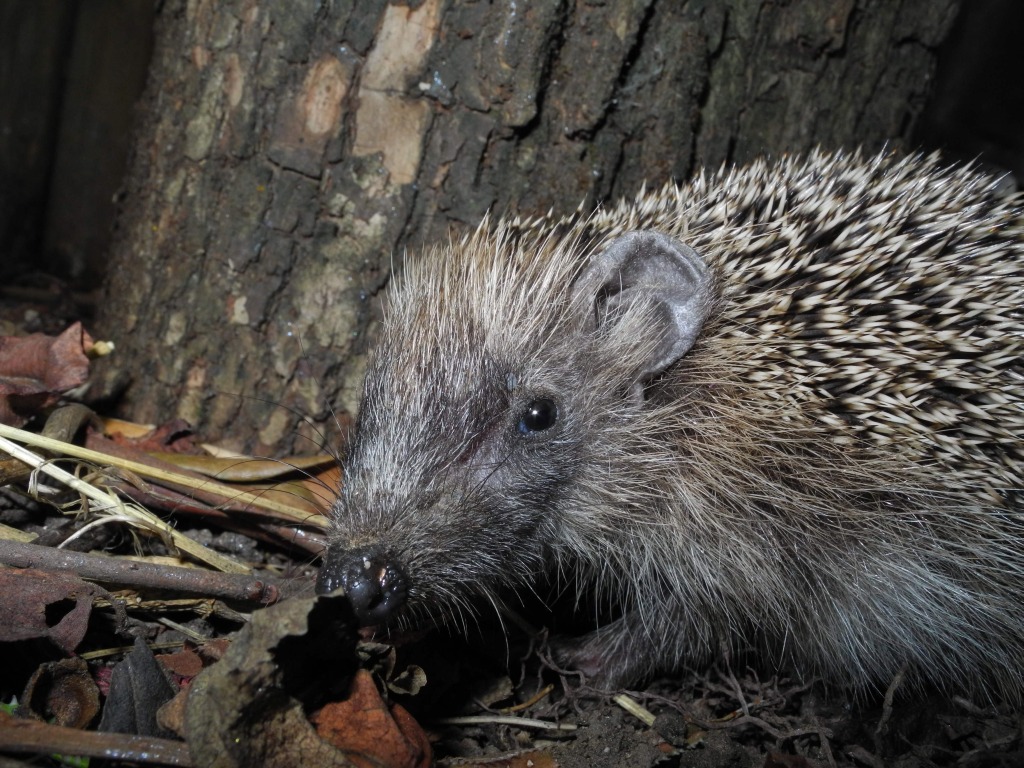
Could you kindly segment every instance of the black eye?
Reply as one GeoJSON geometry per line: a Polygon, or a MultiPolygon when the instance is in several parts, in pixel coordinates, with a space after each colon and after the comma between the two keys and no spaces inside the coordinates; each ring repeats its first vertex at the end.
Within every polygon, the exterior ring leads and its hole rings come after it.
{"type": "Polygon", "coordinates": [[[542,398],[530,402],[523,413],[518,424],[519,431],[524,434],[546,430],[555,425],[558,415],[558,410],[554,400],[542,398]]]}

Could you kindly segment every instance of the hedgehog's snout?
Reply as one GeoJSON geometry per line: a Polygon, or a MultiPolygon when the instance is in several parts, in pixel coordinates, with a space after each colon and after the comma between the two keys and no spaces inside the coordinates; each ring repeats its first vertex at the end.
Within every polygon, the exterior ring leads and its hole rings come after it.
{"type": "Polygon", "coordinates": [[[317,577],[316,591],[320,594],[327,594],[341,587],[349,599],[356,615],[362,625],[369,626],[386,622],[405,604],[408,593],[408,578],[403,570],[393,559],[375,546],[348,550],[329,548],[317,577]]]}

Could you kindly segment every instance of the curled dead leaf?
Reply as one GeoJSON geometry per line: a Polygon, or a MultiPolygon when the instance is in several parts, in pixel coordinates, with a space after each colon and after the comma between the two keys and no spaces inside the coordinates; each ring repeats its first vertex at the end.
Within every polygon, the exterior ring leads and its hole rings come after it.
{"type": "Polygon", "coordinates": [[[87,663],[82,658],[71,658],[42,664],[34,672],[25,688],[22,698],[23,703],[41,720],[49,720],[58,725],[81,729],[89,725],[99,713],[99,691],[89,671],[87,663]]]}
{"type": "Polygon", "coordinates": [[[46,638],[67,652],[73,651],[85,636],[94,599],[97,595],[105,594],[104,590],[73,575],[32,569],[9,568],[0,570],[0,643],[46,638]]]}
{"type": "Polygon", "coordinates": [[[351,767],[353,763],[344,752],[321,740],[306,716],[329,699],[342,697],[348,690],[358,662],[355,650],[356,622],[347,599],[341,594],[326,597],[288,600],[255,613],[250,624],[238,634],[223,658],[193,679],[186,704],[184,729],[194,763],[198,765],[232,768],[258,765],[270,768],[303,765],[351,767]]]}
{"type": "Polygon", "coordinates": [[[0,337],[0,423],[20,427],[41,410],[55,404],[61,396],[85,383],[89,373],[89,359],[87,353],[95,343],[79,323],[74,323],[56,338],[37,333],[22,337],[0,337]]]}

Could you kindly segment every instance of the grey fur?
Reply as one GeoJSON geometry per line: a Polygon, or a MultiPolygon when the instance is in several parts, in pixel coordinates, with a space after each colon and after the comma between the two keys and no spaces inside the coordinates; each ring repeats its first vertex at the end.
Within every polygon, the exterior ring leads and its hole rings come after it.
{"type": "Polygon", "coordinates": [[[504,587],[527,589],[541,571],[555,573],[625,608],[625,616],[570,647],[570,660],[608,685],[619,685],[732,650],[755,649],[770,660],[856,686],[884,683],[904,665],[938,684],[1019,698],[1024,687],[1024,309],[1024,229],[1019,200],[1002,197],[992,180],[964,167],[942,169],[935,158],[814,154],[701,176],[682,188],[667,187],[583,219],[502,222],[412,261],[393,292],[379,348],[370,365],[324,572],[330,587],[355,555],[367,575],[388,572],[405,590],[383,605],[394,626],[427,621],[463,624],[504,587]],[[529,412],[549,400],[558,406],[555,424],[532,432],[529,412]]]}

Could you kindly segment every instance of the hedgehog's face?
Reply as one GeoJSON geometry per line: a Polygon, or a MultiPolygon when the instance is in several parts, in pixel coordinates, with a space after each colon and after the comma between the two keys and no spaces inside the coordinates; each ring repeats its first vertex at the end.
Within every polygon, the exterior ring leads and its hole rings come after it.
{"type": "MultiPolygon", "coordinates": [[[[471,595],[495,598],[500,587],[528,581],[543,565],[554,518],[579,463],[586,460],[586,446],[580,445],[578,381],[572,356],[550,366],[541,374],[530,366],[515,366],[479,348],[471,355],[446,355],[432,361],[429,385],[424,388],[368,384],[346,466],[344,487],[332,513],[338,523],[320,580],[321,590],[344,585],[362,619],[370,624],[392,619],[405,611],[444,617],[468,608],[471,595]]],[[[407,349],[381,349],[370,368],[368,382],[401,381],[395,367],[406,370],[407,349]]]]}
{"type": "MultiPolygon", "coordinates": [[[[672,307],[651,297],[659,290],[703,308],[704,268],[696,254],[665,237],[635,233],[616,240],[595,255],[577,279],[556,323],[496,324],[492,306],[435,321],[441,332],[428,337],[421,326],[391,324],[368,372],[355,438],[347,461],[344,489],[332,512],[337,526],[317,585],[321,592],[344,586],[362,622],[374,624],[405,618],[459,616],[479,595],[493,602],[500,587],[529,582],[562,546],[577,477],[606,455],[625,412],[642,407],[642,383],[689,348],[700,326],[677,301],[672,307]],[[665,259],[681,260],[684,277],[671,282],[665,259]]],[[[421,291],[427,305],[402,315],[419,323],[442,311],[436,291],[421,291]]]]}

